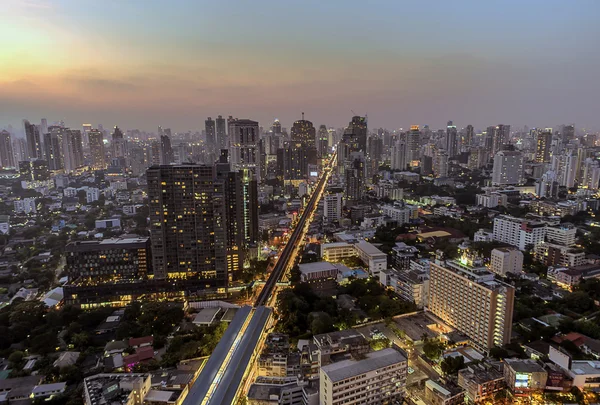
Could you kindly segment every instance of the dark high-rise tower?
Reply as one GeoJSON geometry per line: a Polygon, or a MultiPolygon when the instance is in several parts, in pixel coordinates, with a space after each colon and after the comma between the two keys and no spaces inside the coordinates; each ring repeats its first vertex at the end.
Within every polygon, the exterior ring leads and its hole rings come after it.
{"type": "Polygon", "coordinates": [[[348,143],[352,144],[351,151],[360,150],[366,153],[367,147],[367,117],[354,116],[348,126],[344,132],[343,139],[348,143]]]}
{"type": "Polygon", "coordinates": [[[552,160],[550,155],[552,140],[552,133],[548,131],[545,131],[537,134],[535,158],[534,159],[536,163],[548,163],[552,160]]]}
{"type": "Polygon", "coordinates": [[[215,121],[209,116],[205,121],[206,142],[207,150],[210,152],[214,152],[216,148],[216,130],[215,121]]]}
{"type": "Polygon", "coordinates": [[[569,124],[571,125],[567,125],[563,126],[562,131],[562,139],[563,143],[567,143],[575,138],[575,125],[573,124],[569,124]]]}
{"type": "Polygon", "coordinates": [[[493,154],[494,154],[503,149],[503,145],[510,143],[510,125],[505,125],[501,124],[495,127],[489,127],[488,128],[488,132],[493,128],[493,154]]]}
{"type": "Polygon", "coordinates": [[[63,167],[62,160],[59,135],[54,129],[51,133],[44,134],[44,141],[45,159],[47,162],[49,170],[59,170],[63,167]]]}
{"type": "Polygon", "coordinates": [[[43,157],[42,146],[40,136],[39,128],[35,125],[30,123],[28,120],[24,119],[23,122],[26,138],[27,143],[28,157],[31,159],[42,159],[43,157]]]}
{"type": "Polygon", "coordinates": [[[468,146],[471,146],[475,138],[474,137],[474,128],[473,126],[469,124],[465,129],[465,135],[464,144],[468,146]]]}
{"type": "Polygon", "coordinates": [[[111,144],[112,150],[112,158],[124,158],[126,155],[126,145],[123,133],[118,126],[115,126],[112,136],[112,140],[111,144]]]}
{"type": "Polygon", "coordinates": [[[98,170],[102,170],[106,169],[106,156],[104,142],[103,137],[103,133],[99,130],[95,129],[91,129],[88,133],[88,137],[89,141],[91,156],[91,164],[93,169],[98,170]]]}
{"type": "Polygon", "coordinates": [[[317,147],[318,155],[322,157],[327,155],[329,152],[329,133],[326,126],[325,125],[321,125],[318,132],[317,147]]]}
{"type": "Polygon", "coordinates": [[[165,134],[160,136],[160,150],[161,156],[160,160],[161,164],[166,165],[173,163],[174,159],[172,146],[171,145],[171,141],[169,136],[165,134]]]}
{"type": "Polygon", "coordinates": [[[259,126],[258,122],[247,119],[234,119],[232,118],[228,120],[229,126],[230,149],[231,153],[230,161],[232,164],[232,169],[236,171],[244,169],[249,169],[258,180],[259,172],[259,126]]]}
{"type": "Polygon", "coordinates": [[[445,148],[449,157],[453,157],[457,155],[458,147],[458,138],[457,129],[455,125],[454,126],[452,121],[448,121],[447,125],[446,138],[446,143],[445,148]]]}
{"type": "Polygon", "coordinates": [[[216,133],[216,140],[217,150],[226,149],[230,146],[229,145],[226,129],[226,120],[220,115],[215,119],[216,133]]]}
{"type": "Polygon", "coordinates": [[[307,147],[315,147],[316,137],[316,132],[312,122],[304,119],[304,113],[302,113],[302,119],[294,122],[290,132],[292,142],[301,142],[307,147]]]}
{"type": "Polygon", "coordinates": [[[281,135],[282,131],[282,127],[280,121],[277,119],[276,118],[271,127],[271,129],[275,135],[281,135]]]}
{"type": "Polygon", "coordinates": [[[11,136],[9,132],[5,130],[0,131],[0,164],[2,168],[12,167],[16,167],[15,163],[15,159],[13,151],[12,144],[11,136]]]}
{"type": "Polygon", "coordinates": [[[82,135],[80,130],[65,129],[62,138],[62,145],[64,168],[66,173],[69,173],[79,168],[83,167],[84,163],[82,139],[82,135]]]}

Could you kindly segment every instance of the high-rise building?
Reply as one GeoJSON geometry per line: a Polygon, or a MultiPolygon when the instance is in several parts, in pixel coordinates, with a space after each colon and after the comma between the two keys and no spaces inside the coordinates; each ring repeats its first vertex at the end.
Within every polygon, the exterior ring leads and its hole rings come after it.
{"type": "Polygon", "coordinates": [[[517,151],[501,150],[495,154],[492,176],[492,185],[517,185],[522,183],[523,181],[524,168],[523,157],[521,153],[517,151]]]}
{"type": "Polygon", "coordinates": [[[258,180],[259,172],[259,149],[258,145],[259,141],[259,126],[258,122],[247,119],[232,119],[229,122],[229,135],[231,156],[230,159],[232,165],[232,169],[236,171],[244,169],[249,169],[258,180]]]}
{"type": "Polygon", "coordinates": [[[94,170],[102,170],[106,169],[106,155],[103,134],[100,130],[95,129],[91,129],[88,133],[88,137],[90,149],[91,157],[91,165],[94,170]]]}
{"type": "Polygon", "coordinates": [[[453,121],[448,121],[447,125],[446,138],[446,143],[445,147],[448,157],[455,157],[458,153],[458,134],[456,126],[453,123],[453,121]]]}
{"type": "Polygon", "coordinates": [[[397,140],[394,144],[391,149],[391,170],[406,170],[407,166],[407,147],[406,142],[402,140],[397,140]]]}
{"type": "Polygon", "coordinates": [[[309,147],[315,147],[316,137],[316,132],[312,122],[304,119],[304,113],[302,113],[302,119],[294,122],[290,132],[292,142],[301,142],[304,146],[309,147]]]}
{"type": "Polygon", "coordinates": [[[344,132],[343,138],[347,143],[351,144],[351,151],[363,151],[363,153],[367,153],[367,117],[354,116],[347,127],[344,132]]]}
{"type": "Polygon", "coordinates": [[[575,139],[575,125],[573,124],[569,124],[571,125],[567,125],[563,126],[562,131],[562,139],[563,143],[567,143],[572,140],[575,139]]]}
{"type": "Polygon", "coordinates": [[[406,164],[413,166],[420,160],[420,143],[421,133],[418,125],[412,125],[410,131],[406,135],[406,164]]]}
{"type": "Polygon", "coordinates": [[[537,222],[505,215],[500,215],[494,218],[493,235],[493,240],[515,246],[524,251],[528,248],[544,241],[546,236],[546,224],[542,222],[537,222]]]}
{"type": "Polygon", "coordinates": [[[112,137],[112,141],[111,145],[112,149],[112,158],[124,158],[126,155],[126,142],[123,133],[119,127],[115,125],[112,137]]]}
{"type": "Polygon", "coordinates": [[[551,160],[551,156],[550,152],[551,150],[552,136],[552,132],[543,131],[545,132],[538,133],[536,143],[535,162],[540,163],[549,163],[551,160]]]}
{"type": "Polygon", "coordinates": [[[282,127],[280,121],[277,119],[275,119],[271,127],[271,131],[272,130],[274,134],[279,135],[283,134],[282,133],[282,127]]]}
{"type": "Polygon", "coordinates": [[[42,136],[48,133],[48,127],[47,120],[46,118],[42,118],[40,124],[39,131],[40,129],[40,136],[42,136]]]}
{"type": "Polygon", "coordinates": [[[324,206],[323,221],[326,223],[330,223],[342,219],[343,198],[343,194],[339,192],[334,193],[328,193],[323,196],[324,206]]]}
{"type": "Polygon", "coordinates": [[[66,129],[63,134],[62,140],[62,144],[64,167],[66,174],[84,166],[84,161],[82,139],[81,131],[79,130],[66,129]]]}
{"type": "Polygon", "coordinates": [[[318,155],[321,157],[329,155],[329,133],[325,125],[321,125],[318,132],[317,147],[318,155]]]}
{"type": "Polygon", "coordinates": [[[2,168],[16,167],[15,162],[15,157],[13,151],[11,136],[9,132],[3,129],[0,133],[0,164],[2,168]]]}
{"type": "Polygon", "coordinates": [[[203,281],[207,288],[225,291],[227,287],[229,278],[227,266],[227,209],[225,183],[217,178],[216,166],[193,165],[162,165],[149,168],[147,174],[150,215],[150,232],[154,278],[161,279],[175,278],[199,280],[203,281]]]}
{"type": "Polygon", "coordinates": [[[227,127],[225,118],[220,115],[215,119],[216,129],[216,143],[218,147],[218,150],[226,149],[229,148],[229,143],[227,134],[226,129],[227,127]]]}
{"type": "Polygon", "coordinates": [[[365,160],[362,152],[353,152],[348,159],[349,163],[345,171],[345,186],[346,184],[345,193],[346,193],[345,197],[347,205],[349,206],[362,200],[365,194],[365,160]]]}
{"type": "Polygon", "coordinates": [[[168,165],[174,162],[174,157],[170,136],[164,133],[160,137],[160,164],[164,165],[168,165]]]}
{"type": "Polygon", "coordinates": [[[205,121],[206,142],[207,150],[214,153],[217,145],[216,130],[215,121],[209,116],[205,121]]]}
{"type": "Polygon", "coordinates": [[[408,365],[406,356],[393,348],[388,348],[379,351],[368,353],[361,359],[347,359],[320,367],[320,376],[319,405],[356,404],[386,404],[401,403],[404,395],[408,365]]]}
{"type": "Polygon", "coordinates": [[[470,124],[465,127],[465,130],[464,145],[468,146],[472,146],[475,139],[474,127],[470,124]]]}
{"type": "Polygon", "coordinates": [[[27,158],[32,159],[43,159],[42,147],[39,129],[36,125],[30,123],[28,120],[24,119],[23,122],[26,137],[28,154],[27,158]]]}
{"type": "Polygon", "coordinates": [[[523,253],[515,247],[505,247],[503,248],[496,248],[491,251],[490,266],[490,271],[503,277],[505,277],[509,274],[518,274],[522,273],[523,265],[523,253]]]}
{"type": "Polygon", "coordinates": [[[495,280],[494,274],[484,268],[452,261],[431,263],[430,272],[430,287],[428,309],[450,326],[455,327],[461,332],[467,335],[477,348],[486,351],[495,346],[501,346],[510,342],[514,301],[514,287],[501,281],[495,280]]]}
{"type": "Polygon", "coordinates": [[[503,149],[503,146],[510,143],[510,125],[505,125],[501,124],[495,127],[488,127],[488,136],[491,129],[492,133],[493,149],[492,153],[494,154],[503,149]]]}
{"type": "Polygon", "coordinates": [[[61,143],[58,131],[54,130],[50,133],[45,133],[43,137],[44,139],[45,160],[47,161],[49,170],[53,171],[62,169],[63,167],[61,149],[61,143]]]}
{"type": "Polygon", "coordinates": [[[24,161],[28,159],[28,146],[25,138],[17,138],[13,140],[13,150],[15,157],[15,163],[17,166],[19,162],[24,161]]]}
{"type": "Polygon", "coordinates": [[[283,177],[284,180],[302,180],[309,177],[309,165],[317,165],[317,153],[315,147],[307,147],[301,142],[285,141],[283,147],[278,150],[277,160],[279,175],[283,177]]]}
{"type": "Polygon", "coordinates": [[[448,167],[449,153],[443,149],[438,149],[435,154],[433,165],[433,169],[435,176],[439,178],[448,177],[448,172],[449,168],[448,167]]]}
{"type": "Polygon", "coordinates": [[[579,163],[578,154],[573,150],[568,150],[564,158],[564,165],[561,165],[562,171],[562,175],[559,181],[560,185],[568,188],[572,188],[575,186],[578,176],[578,171],[579,163]]]}
{"type": "Polygon", "coordinates": [[[584,163],[583,167],[582,182],[582,186],[592,190],[598,190],[600,181],[600,164],[598,161],[591,158],[587,158],[584,163]]]}

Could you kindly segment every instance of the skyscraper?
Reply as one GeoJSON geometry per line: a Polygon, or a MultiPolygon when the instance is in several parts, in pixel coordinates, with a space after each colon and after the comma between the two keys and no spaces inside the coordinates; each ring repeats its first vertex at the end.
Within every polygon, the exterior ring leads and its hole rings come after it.
{"type": "Polygon", "coordinates": [[[416,162],[420,160],[420,138],[421,134],[418,125],[412,125],[410,131],[406,134],[407,139],[406,146],[406,164],[412,165],[416,162]]]}
{"type": "Polygon", "coordinates": [[[207,150],[212,153],[214,153],[216,146],[216,130],[215,121],[209,116],[205,121],[206,142],[207,150]]]}
{"type": "Polygon", "coordinates": [[[458,147],[458,138],[457,129],[455,125],[454,126],[452,121],[448,121],[447,125],[446,138],[446,143],[445,148],[448,156],[453,157],[457,155],[458,147]]]}
{"type": "Polygon", "coordinates": [[[562,130],[562,139],[563,143],[567,143],[572,140],[575,139],[575,128],[574,124],[569,124],[571,125],[565,125],[562,130]]]}
{"type": "Polygon", "coordinates": [[[494,158],[494,163],[493,167],[492,180],[492,185],[514,185],[521,184],[523,180],[523,170],[524,172],[523,157],[519,151],[502,150],[497,153],[494,158]]]}
{"type": "Polygon", "coordinates": [[[474,129],[473,125],[468,124],[465,128],[465,134],[464,143],[467,147],[472,145],[475,138],[474,129]]]}
{"type": "Polygon", "coordinates": [[[173,151],[170,138],[167,134],[160,135],[160,163],[163,165],[168,165],[174,162],[174,158],[173,151]]]}
{"type": "Polygon", "coordinates": [[[41,142],[39,128],[35,125],[30,123],[28,120],[24,119],[23,123],[26,136],[28,156],[28,158],[33,159],[42,159],[43,155],[41,142]]]}
{"type": "Polygon", "coordinates": [[[277,119],[276,118],[271,127],[271,129],[275,135],[281,135],[282,131],[282,127],[280,121],[277,119]]]}
{"type": "Polygon", "coordinates": [[[488,132],[493,128],[493,155],[499,151],[503,149],[503,145],[510,143],[510,125],[505,125],[501,124],[495,127],[489,127],[488,128],[488,132]]]}
{"type": "Polygon", "coordinates": [[[112,149],[112,158],[124,158],[126,155],[126,144],[123,133],[118,126],[115,126],[112,136],[112,141],[111,145],[112,149]]]}
{"type": "Polygon", "coordinates": [[[69,173],[83,166],[84,164],[82,140],[81,130],[76,130],[66,129],[63,134],[62,140],[62,144],[64,167],[66,173],[69,173]]]}
{"type": "Polygon", "coordinates": [[[391,169],[396,170],[406,170],[407,164],[407,153],[406,142],[403,140],[397,140],[391,150],[391,169]]]}
{"type": "Polygon", "coordinates": [[[54,130],[50,133],[45,133],[43,137],[44,137],[44,141],[45,159],[47,162],[49,170],[55,171],[63,168],[59,134],[54,130]]]}
{"type": "Polygon", "coordinates": [[[317,143],[318,141],[317,147],[318,155],[322,157],[322,156],[326,156],[329,152],[329,133],[326,126],[322,125],[319,127],[317,143]]]}
{"type": "Polygon", "coordinates": [[[347,127],[344,132],[343,138],[346,142],[351,144],[351,151],[363,151],[365,154],[367,150],[367,117],[354,116],[347,127]]]}
{"type": "Polygon", "coordinates": [[[348,206],[349,206],[362,200],[365,193],[365,160],[363,152],[352,152],[348,160],[349,163],[346,168],[345,173],[345,182],[346,186],[345,191],[346,193],[345,198],[348,206]]]}
{"type": "Polygon", "coordinates": [[[0,133],[0,164],[2,168],[16,167],[15,163],[15,159],[13,151],[11,136],[9,132],[3,129],[0,133]]]}
{"type": "Polygon", "coordinates": [[[280,175],[283,176],[283,180],[299,180],[306,179],[309,175],[308,170],[309,164],[317,165],[317,158],[316,149],[314,148],[305,147],[303,143],[299,141],[295,142],[291,141],[285,141],[283,148],[279,149],[277,161],[280,175]]]}
{"type": "Polygon", "coordinates": [[[548,163],[552,160],[550,154],[552,139],[552,132],[543,131],[545,132],[538,133],[536,143],[535,162],[540,163],[548,163]]]}
{"type": "Polygon", "coordinates": [[[302,113],[302,119],[294,122],[290,132],[292,142],[302,142],[305,146],[310,147],[315,147],[316,137],[316,132],[312,122],[304,119],[304,113],[302,113]]]}
{"type": "Polygon", "coordinates": [[[229,119],[229,132],[232,169],[236,171],[244,169],[249,169],[258,180],[259,172],[259,150],[258,146],[259,138],[259,126],[258,122],[247,119],[229,119]]]}
{"type": "Polygon", "coordinates": [[[88,132],[89,146],[90,144],[91,162],[92,168],[96,170],[102,170],[106,169],[106,155],[104,143],[103,134],[100,130],[92,129],[88,132]]]}

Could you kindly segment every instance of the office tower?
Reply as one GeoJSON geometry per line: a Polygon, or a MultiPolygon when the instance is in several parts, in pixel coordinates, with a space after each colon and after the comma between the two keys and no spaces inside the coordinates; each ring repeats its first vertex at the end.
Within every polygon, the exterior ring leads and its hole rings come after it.
{"type": "Polygon", "coordinates": [[[532,221],[507,215],[501,215],[494,218],[493,235],[493,240],[515,246],[524,251],[530,247],[534,246],[538,243],[543,242],[546,236],[546,224],[541,222],[532,221]]]}
{"type": "Polygon", "coordinates": [[[401,170],[403,171],[407,169],[407,147],[406,142],[402,140],[397,140],[394,144],[391,149],[391,170],[401,170]]]}
{"type": "Polygon", "coordinates": [[[214,153],[216,146],[217,141],[216,134],[216,126],[215,121],[209,116],[205,121],[206,142],[207,150],[210,152],[214,153]]]}
{"type": "Polygon", "coordinates": [[[168,165],[174,162],[174,156],[170,138],[169,136],[163,133],[160,137],[160,164],[164,165],[168,165]]]}
{"type": "Polygon", "coordinates": [[[339,192],[335,193],[328,193],[323,196],[324,206],[324,210],[323,219],[324,223],[331,223],[335,221],[339,221],[342,217],[343,199],[343,194],[339,192]]]}
{"type": "Polygon", "coordinates": [[[517,185],[523,183],[523,169],[524,171],[523,157],[520,152],[516,151],[503,150],[496,153],[494,161],[492,176],[492,185],[517,185]]]}
{"type": "Polygon", "coordinates": [[[456,126],[454,125],[452,121],[448,121],[447,125],[446,138],[446,144],[445,146],[446,152],[449,157],[455,157],[458,153],[458,135],[456,126]]]}
{"type": "Polygon", "coordinates": [[[509,274],[518,274],[522,273],[523,265],[523,253],[515,247],[506,247],[504,248],[496,248],[491,251],[490,266],[490,271],[503,277],[505,277],[509,274]]]}
{"type": "Polygon", "coordinates": [[[443,149],[438,149],[435,154],[433,164],[433,170],[436,177],[440,178],[444,177],[448,177],[448,164],[449,154],[443,149]]]}
{"type": "Polygon", "coordinates": [[[550,153],[552,140],[552,133],[545,131],[537,134],[536,149],[534,161],[538,163],[548,163],[551,161],[551,157],[550,153]]]}
{"type": "Polygon", "coordinates": [[[365,159],[362,152],[353,152],[349,157],[348,161],[349,163],[346,168],[345,173],[345,186],[346,184],[345,193],[346,205],[349,206],[360,201],[364,198],[365,190],[365,159]]]}
{"type": "Polygon", "coordinates": [[[150,213],[150,233],[154,279],[162,279],[177,278],[182,279],[201,280],[207,288],[226,291],[229,277],[227,270],[227,205],[225,199],[225,186],[222,180],[218,179],[215,166],[193,165],[168,165],[150,167],[147,171],[148,192],[150,213]]]}
{"type": "Polygon", "coordinates": [[[9,132],[3,129],[0,133],[0,164],[2,168],[16,167],[15,162],[15,157],[13,151],[11,136],[9,132]]]}
{"type": "Polygon", "coordinates": [[[488,133],[492,128],[493,138],[493,154],[494,154],[503,149],[503,145],[510,144],[510,125],[505,125],[501,124],[495,127],[488,127],[488,133]]]}
{"type": "Polygon", "coordinates": [[[302,113],[302,119],[294,122],[291,129],[290,133],[292,142],[302,142],[305,146],[310,147],[315,147],[316,132],[312,122],[304,119],[304,113],[302,113]]]}
{"type": "Polygon", "coordinates": [[[126,142],[123,133],[118,126],[115,126],[112,136],[112,141],[111,145],[112,149],[112,158],[124,158],[126,155],[126,142]]]}
{"type": "Polygon", "coordinates": [[[91,157],[91,165],[94,170],[102,170],[106,169],[106,155],[103,134],[100,130],[93,129],[88,132],[88,137],[90,149],[91,157]]]}
{"type": "Polygon", "coordinates": [[[283,177],[284,180],[302,180],[309,177],[309,165],[317,165],[317,155],[315,147],[305,147],[302,142],[285,141],[283,148],[280,148],[277,153],[277,163],[279,175],[283,177]]]}
{"type": "Polygon", "coordinates": [[[470,124],[466,126],[465,131],[464,145],[469,146],[473,145],[475,138],[474,127],[470,124]]]}
{"type": "Polygon", "coordinates": [[[259,150],[258,146],[259,138],[259,127],[258,122],[247,119],[235,119],[231,118],[229,121],[229,135],[232,169],[236,171],[244,169],[249,169],[258,180],[259,172],[259,150]]]}
{"type": "Polygon", "coordinates": [[[387,348],[382,350],[369,353],[357,359],[348,359],[322,366],[319,371],[320,376],[319,405],[361,404],[387,404],[402,403],[405,389],[408,366],[407,356],[392,348],[387,348]]]}
{"type": "Polygon", "coordinates": [[[271,127],[271,131],[272,130],[274,134],[279,135],[283,134],[282,133],[282,127],[280,121],[277,119],[276,118],[271,127]]]}
{"type": "Polygon", "coordinates": [[[343,138],[347,140],[347,143],[351,144],[351,151],[363,151],[363,153],[367,153],[367,117],[354,116],[347,127],[344,132],[343,138]]]}
{"type": "Polygon", "coordinates": [[[60,145],[61,141],[59,137],[59,131],[54,130],[50,133],[45,133],[43,137],[44,139],[45,160],[47,161],[49,170],[54,171],[59,170],[63,168],[61,149],[60,145]]]}
{"type": "Polygon", "coordinates": [[[69,173],[79,168],[83,167],[84,163],[82,140],[81,131],[77,130],[66,129],[63,134],[62,141],[62,147],[65,173],[69,173]]]}
{"type": "Polygon", "coordinates": [[[329,155],[329,133],[325,125],[320,125],[318,133],[317,146],[318,156],[322,157],[329,155]]]}
{"type": "Polygon", "coordinates": [[[410,131],[406,135],[407,139],[406,146],[406,164],[410,165],[411,167],[417,165],[420,159],[420,140],[421,134],[418,125],[412,125],[410,131]]]}
{"type": "Polygon", "coordinates": [[[575,139],[575,128],[574,124],[569,124],[571,125],[567,125],[563,126],[562,131],[562,142],[566,144],[570,141],[575,139]]]}
{"type": "Polygon", "coordinates": [[[470,338],[477,348],[486,351],[495,346],[501,346],[510,342],[514,301],[514,287],[501,281],[495,280],[494,275],[482,267],[478,267],[453,261],[431,263],[430,274],[429,310],[450,326],[456,328],[470,338]]]}
{"type": "Polygon", "coordinates": [[[48,133],[48,128],[47,119],[42,117],[39,129],[40,132],[40,136],[42,136],[48,133]]]}
{"type": "Polygon", "coordinates": [[[23,161],[28,159],[28,151],[26,139],[22,138],[17,138],[13,140],[13,150],[15,157],[15,165],[18,165],[19,162],[23,161]]]}
{"type": "Polygon", "coordinates": [[[42,159],[43,155],[39,129],[36,125],[30,123],[28,120],[24,119],[23,122],[26,137],[27,145],[27,151],[28,153],[26,158],[33,159],[42,159]]]}

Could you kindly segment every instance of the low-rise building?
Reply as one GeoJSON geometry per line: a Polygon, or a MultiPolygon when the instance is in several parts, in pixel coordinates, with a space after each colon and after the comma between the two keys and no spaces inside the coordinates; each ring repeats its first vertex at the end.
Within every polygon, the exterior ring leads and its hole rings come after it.
{"type": "Polygon", "coordinates": [[[497,367],[483,363],[484,364],[472,365],[458,372],[458,383],[465,391],[465,396],[468,403],[477,403],[485,399],[493,397],[494,394],[504,389],[506,385],[501,367],[497,367]]]}
{"type": "Polygon", "coordinates": [[[334,242],[332,243],[326,243],[321,245],[321,255],[324,260],[331,262],[338,262],[345,258],[351,257],[355,257],[357,254],[353,244],[342,242],[334,242]]]}
{"type": "Polygon", "coordinates": [[[535,245],[533,250],[535,259],[540,262],[548,266],[558,266],[571,267],[580,266],[586,263],[587,259],[585,253],[581,250],[571,247],[548,242],[542,242],[535,245]]]}
{"type": "Polygon", "coordinates": [[[358,256],[361,260],[368,268],[370,274],[375,277],[379,276],[380,271],[387,269],[387,255],[370,243],[365,241],[361,241],[354,245],[358,256]]]}
{"type": "Polygon", "coordinates": [[[401,401],[405,390],[407,371],[407,357],[395,349],[390,348],[366,354],[362,360],[345,360],[320,367],[320,405],[326,405],[361,403],[393,403],[393,401],[401,401]]]}
{"type": "Polygon", "coordinates": [[[435,405],[455,405],[464,404],[465,392],[462,388],[451,384],[441,384],[432,380],[427,380],[425,384],[425,390],[424,397],[428,404],[435,405]]]}
{"type": "Polygon", "coordinates": [[[521,274],[523,267],[523,253],[518,249],[514,247],[508,247],[506,248],[496,248],[491,251],[490,268],[492,272],[506,278],[507,274],[521,274]]]}
{"type": "Polygon", "coordinates": [[[529,359],[505,359],[504,372],[504,376],[507,387],[513,395],[518,396],[528,395],[533,392],[540,392],[545,389],[548,376],[548,372],[537,361],[529,359]]]}

